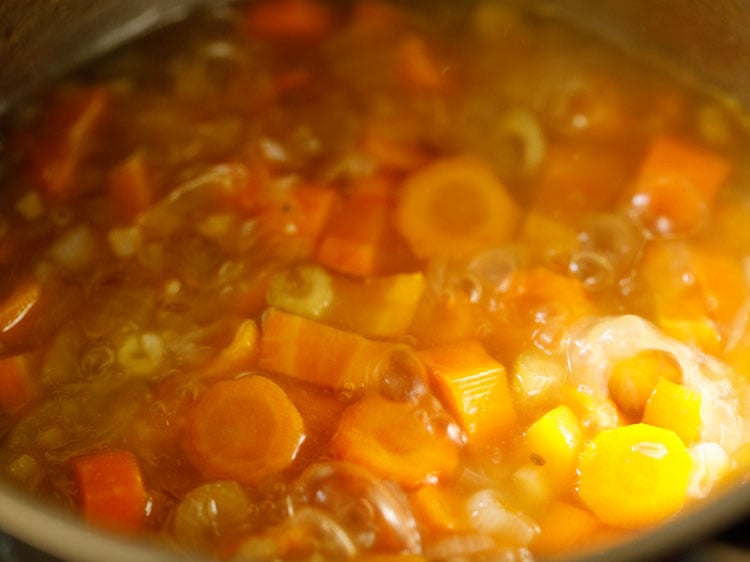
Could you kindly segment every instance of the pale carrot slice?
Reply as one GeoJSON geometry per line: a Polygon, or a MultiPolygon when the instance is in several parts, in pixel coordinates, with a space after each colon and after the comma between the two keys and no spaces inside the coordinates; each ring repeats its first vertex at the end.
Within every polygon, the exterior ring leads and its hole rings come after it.
{"type": "Polygon", "coordinates": [[[376,395],[369,395],[350,406],[342,413],[338,429],[331,443],[331,454],[336,458],[349,461],[364,467],[379,477],[392,480],[406,487],[413,488],[435,480],[442,475],[448,475],[454,471],[458,462],[458,446],[445,435],[436,432],[418,415],[417,406],[406,402],[394,402],[376,395]]]}
{"type": "Polygon", "coordinates": [[[94,524],[113,530],[124,532],[136,532],[143,529],[146,517],[147,496],[137,459],[129,450],[120,450],[95,453],[75,458],[73,462],[81,508],[85,519],[94,524]]]}
{"type": "Polygon", "coordinates": [[[297,409],[280,386],[268,378],[256,375],[221,381],[214,384],[202,395],[192,408],[188,417],[184,448],[191,461],[205,477],[234,479],[244,483],[255,484],[287,468],[294,462],[299,448],[305,437],[304,423],[297,409]]]}
{"type": "Polygon", "coordinates": [[[604,522],[615,527],[635,529],[657,524],[678,513],[685,503],[692,464],[691,456],[682,440],[672,431],[644,424],[636,424],[602,431],[584,448],[579,461],[579,482],[578,493],[583,502],[604,522]]]}
{"type": "Polygon", "coordinates": [[[672,430],[687,444],[691,445],[699,440],[702,428],[701,413],[701,398],[700,394],[668,379],[662,378],[656,384],[645,406],[643,417],[644,423],[672,430]]]}
{"type": "Polygon", "coordinates": [[[553,488],[560,490],[568,490],[573,482],[579,453],[584,441],[584,430],[576,415],[568,406],[562,405],[549,411],[531,425],[525,432],[525,446],[534,463],[541,466],[540,470],[545,474],[553,488]]]}
{"type": "Polygon", "coordinates": [[[437,161],[418,171],[407,179],[402,186],[395,217],[396,227],[410,246],[415,255],[421,258],[440,257],[457,257],[465,255],[484,247],[505,242],[514,234],[520,218],[520,212],[518,206],[488,166],[481,161],[466,157],[454,157],[437,161]]]}
{"type": "Polygon", "coordinates": [[[488,354],[478,341],[463,341],[420,351],[419,356],[428,368],[437,394],[446,407],[456,418],[460,426],[466,433],[469,443],[473,445],[497,444],[504,439],[516,420],[516,415],[504,366],[488,354]]]}

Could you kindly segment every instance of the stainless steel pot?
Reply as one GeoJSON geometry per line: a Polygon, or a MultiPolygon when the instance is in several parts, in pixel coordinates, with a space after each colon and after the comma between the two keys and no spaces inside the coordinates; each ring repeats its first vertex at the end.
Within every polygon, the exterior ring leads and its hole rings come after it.
{"type": "MultiPolygon", "coordinates": [[[[740,107],[750,111],[750,2],[743,0],[582,0],[547,0],[549,8],[612,41],[629,45],[678,68],[706,84],[730,95],[740,107]]],[[[39,85],[75,65],[149,30],[178,19],[196,5],[222,0],[0,0],[0,116],[15,102],[39,85]]],[[[140,541],[128,541],[99,533],[85,527],[68,515],[59,513],[0,483],[0,529],[62,559],[80,562],[184,562],[186,558],[160,547],[140,541]]],[[[590,552],[576,557],[574,562],[599,562],[649,560],[695,542],[750,514],[750,482],[746,482],[702,507],[641,536],[636,540],[602,552],[590,552]]]]}

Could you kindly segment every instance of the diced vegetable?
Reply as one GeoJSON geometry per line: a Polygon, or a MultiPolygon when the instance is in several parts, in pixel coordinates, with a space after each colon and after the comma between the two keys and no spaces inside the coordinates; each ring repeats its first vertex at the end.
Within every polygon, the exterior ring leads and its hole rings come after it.
{"type": "Polygon", "coordinates": [[[701,421],[701,398],[698,393],[665,378],[660,378],[656,384],[645,406],[643,418],[644,423],[672,430],[687,444],[691,445],[700,438],[702,426],[701,421]]]}
{"type": "Polygon", "coordinates": [[[325,316],[334,298],[334,293],[332,276],[323,268],[316,265],[306,265],[276,274],[269,280],[267,298],[268,304],[284,311],[309,318],[316,319],[325,316]]]}
{"type": "Polygon", "coordinates": [[[281,387],[266,377],[255,375],[215,383],[198,400],[189,414],[184,447],[191,460],[206,478],[227,478],[250,484],[255,484],[289,467],[295,459],[299,448],[305,437],[304,423],[297,409],[287,396],[281,387]]]}
{"type": "Polygon", "coordinates": [[[424,39],[418,36],[410,36],[400,41],[397,50],[397,69],[400,76],[407,86],[416,90],[432,90],[442,87],[444,79],[443,70],[434,57],[424,39]]]}
{"type": "Polygon", "coordinates": [[[332,32],[334,24],[333,15],[326,6],[313,0],[266,0],[250,7],[247,13],[246,22],[249,32],[263,38],[276,41],[311,42],[322,40],[332,32]]]}
{"type": "Polygon", "coordinates": [[[137,459],[129,450],[118,450],[95,453],[75,458],[73,464],[78,488],[79,500],[84,517],[91,523],[113,530],[132,533],[142,530],[145,522],[147,496],[137,459]]]}
{"type": "Polygon", "coordinates": [[[116,211],[124,218],[126,222],[130,222],[153,204],[156,198],[147,163],[143,152],[137,152],[111,169],[108,178],[108,192],[116,211]]]}
{"type": "Polygon", "coordinates": [[[464,517],[464,500],[455,490],[447,486],[438,485],[423,486],[410,495],[410,503],[415,514],[424,527],[425,532],[436,534],[454,533],[466,531],[468,527],[464,517]]]}
{"type": "Polygon", "coordinates": [[[227,347],[223,348],[220,352],[201,373],[202,378],[217,378],[233,376],[250,370],[254,367],[257,360],[260,348],[260,334],[255,320],[245,320],[240,323],[235,332],[232,340],[227,347]]]}
{"type": "Polygon", "coordinates": [[[559,554],[572,551],[587,543],[589,539],[602,525],[595,515],[585,509],[564,501],[559,501],[546,508],[537,520],[541,529],[531,545],[532,550],[541,555],[548,555],[559,554]]]}
{"type": "Polygon", "coordinates": [[[466,432],[469,443],[478,446],[499,443],[506,437],[516,418],[515,411],[508,384],[507,375],[503,365],[490,356],[477,341],[466,341],[420,351],[419,355],[431,373],[436,392],[447,408],[457,419],[462,429],[466,432]]]}
{"type": "Polygon", "coordinates": [[[24,355],[16,355],[0,359],[0,410],[9,415],[15,415],[25,407],[33,399],[35,392],[34,383],[30,370],[28,357],[24,355]]]}
{"type": "Polygon", "coordinates": [[[554,484],[557,489],[563,490],[568,489],[574,478],[579,453],[584,441],[584,431],[577,417],[569,407],[563,405],[552,409],[536,421],[525,432],[525,444],[533,462],[540,465],[543,472],[554,484]]]}
{"type": "Polygon", "coordinates": [[[717,192],[730,173],[730,164],[726,158],[701,147],[695,146],[671,136],[659,135],[653,139],[638,172],[630,201],[633,211],[646,229],[656,236],[670,236],[689,232],[704,221],[717,192]]]}
{"type": "Polygon", "coordinates": [[[673,431],[644,424],[636,424],[603,431],[584,447],[579,463],[579,495],[586,505],[604,522],[615,527],[634,529],[650,526],[676,514],[681,510],[686,500],[692,461],[686,446],[673,431]]]}
{"type": "Polygon", "coordinates": [[[458,463],[458,447],[440,429],[432,426],[426,416],[420,414],[415,405],[402,402],[393,402],[377,395],[369,395],[347,408],[342,414],[338,429],[331,443],[331,454],[336,458],[359,464],[378,476],[411,488],[435,481],[439,476],[452,474],[458,463]]]}
{"type": "Polygon", "coordinates": [[[0,342],[7,346],[12,346],[20,342],[27,336],[37,309],[40,303],[42,295],[42,286],[36,279],[28,279],[17,284],[12,292],[0,302],[0,342]]]}
{"type": "Polygon", "coordinates": [[[383,125],[379,127],[371,127],[366,130],[361,142],[363,151],[376,161],[377,165],[386,170],[397,172],[412,172],[426,164],[428,157],[426,151],[412,141],[401,137],[383,125]]]}
{"type": "Polygon", "coordinates": [[[453,157],[434,162],[414,173],[402,185],[395,217],[396,227],[419,258],[464,256],[483,247],[507,241],[514,233],[519,221],[519,210],[515,202],[488,166],[481,161],[466,157],[453,157]]]}

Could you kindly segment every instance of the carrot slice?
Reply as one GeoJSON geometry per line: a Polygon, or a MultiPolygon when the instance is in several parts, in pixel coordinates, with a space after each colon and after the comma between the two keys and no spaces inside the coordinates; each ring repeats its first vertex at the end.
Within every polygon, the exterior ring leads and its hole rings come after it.
{"type": "Polygon", "coordinates": [[[90,148],[95,132],[105,114],[109,98],[108,93],[102,89],[85,89],[65,93],[56,103],[51,111],[46,115],[42,124],[42,137],[36,140],[32,147],[30,157],[34,175],[40,189],[48,195],[56,197],[66,197],[72,195],[79,166],[90,148]]]}
{"type": "Polygon", "coordinates": [[[401,41],[397,48],[397,68],[400,76],[407,86],[416,90],[434,90],[440,88],[443,84],[443,70],[429,49],[424,39],[417,36],[409,36],[401,41]]]}
{"type": "Polygon", "coordinates": [[[136,457],[130,451],[120,450],[95,453],[75,458],[73,463],[78,489],[80,505],[85,519],[92,523],[113,530],[124,532],[137,532],[143,528],[145,521],[147,496],[136,457]]]}
{"type": "Polygon", "coordinates": [[[270,308],[264,319],[259,362],[260,369],[285,374],[321,386],[337,389],[349,389],[353,391],[368,387],[376,382],[374,376],[379,365],[393,345],[369,340],[357,334],[341,330],[301,317],[270,308]]]}
{"type": "Polygon", "coordinates": [[[34,279],[29,279],[18,285],[13,292],[0,303],[0,342],[6,345],[14,345],[26,336],[29,330],[42,296],[42,289],[40,283],[34,279]]]}
{"type": "Polygon", "coordinates": [[[202,378],[216,378],[236,375],[253,367],[257,359],[260,346],[260,334],[256,323],[252,320],[245,320],[238,327],[230,344],[222,350],[219,354],[201,374],[202,378]]]}
{"type": "Polygon", "coordinates": [[[24,408],[34,397],[34,386],[28,364],[28,358],[22,354],[0,359],[0,409],[9,415],[14,415],[24,408]]]}
{"type": "Polygon", "coordinates": [[[332,12],[322,4],[311,0],[276,0],[262,2],[251,6],[247,14],[246,21],[248,30],[255,35],[268,40],[303,42],[315,42],[323,39],[332,32],[334,25],[334,20],[332,12]]]}
{"type": "Polygon", "coordinates": [[[456,468],[458,461],[458,446],[443,434],[436,433],[418,414],[416,405],[405,402],[392,402],[378,395],[369,395],[347,408],[342,414],[338,429],[331,443],[331,454],[336,458],[349,461],[364,467],[376,475],[396,482],[406,487],[413,488],[436,480],[439,476],[449,474],[456,468]]]}
{"type": "Polygon", "coordinates": [[[465,498],[460,497],[454,488],[440,485],[425,485],[409,495],[410,505],[420,524],[427,531],[433,534],[441,534],[461,532],[469,531],[469,526],[466,520],[466,513],[465,498]]]}
{"type": "Polygon", "coordinates": [[[685,445],[673,431],[644,424],[635,424],[602,431],[584,448],[579,461],[579,495],[586,505],[606,523],[619,528],[637,529],[658,523],[680,511],[685,502],[692,463],[691,456],[685,445]]]}
{"type": "Polygon", "coordinates": [[[389,224],[391,182],[385,177],[378,176],[360,180],[353,188],[348,198],[344,200],[338,211],[332,214],[321,239],[316,256],[319,263],[339,272],[354,275],[365,276],[374,275],[380,271],[385,250],[389,224]]]}
{"type": "Polygon", "coordinates": [[[525,445],[535,463],[541,465],[541,472],[545,474],[556,489],[565,490],[569,489],[573,481],[579,452],[583,444],[584,435],[583,429],[576,415],[568,406],[562,405],[549,411],[536,421],[525,432],[525,445]]]}
{"type": "Polygon", "coordinates": [[[297,409],[280,386],[266,377],[258,376],[249,376],[215,383],[200,398],[193,407],[188,417],[184,448],[191,461],[205,477],[234,479],[247,484],[255,484],[290,466],[296,458],[298,450],[305,437],[304,423],[297,409]]]}
{"type": "Polygon", "coordinates": [[[670,236],[691,231],[705,218],[718,190],[730,174],[730,163],[726,158],[706,149],[667,135],[661,135],[654,138],[640,167],[630,199],[632,209],[643,225],[653,234],[670,236]]]}
{"type": "Polygon", "coordinates": [[[582,508],[567,502],[557,502],[546,508],[537,519],[540,528],[540,532],[535,538],[530,547],[534,553],[542,555],[551,555],[563,553],[578,548],[583,544],[587,544],[592,535],[602,528],[601,522],[590,512],[582,508]]]}
{"type": "Polygon", "coordinates": [[[689,446],[699,440],[702,428],[701,415],[701,397],[698,393],[663,377],[656,384],[645,406],[643,417],[643,422],[652,425],[672,430],[689,446]]]}
{"type": "Polygon", "coordinates": [[[502,440],[514,423],[516,416],[504,366],[488,354],[479,342],[473,341],[465,341],[420,351],[419,356],[428,368],[438,395],[446,407],[456,418],[462,429],[466,432],[469,443],[476,445],[496,443],[502,440]]]}
{"type": "Polygon", "coordinates": [[[145,158],[142,152],[137,152],[110,170],[108,178],[108,189],[109,195],[117,211],[129,222],[152,205],[155,199],[153,188],[145,158]]]}
{"type": "Polygon", "coordinates": [[[421,258],[440,257],[459,257],[486,246],[506,242],[514,233],[520,217],[519,208],[488,166],[480,161],[465,157],[454,157],[437,161],[415,173],[404,182],[398,203],[395,219],[397,228],[408,243],[415,255],[421,258]]]}

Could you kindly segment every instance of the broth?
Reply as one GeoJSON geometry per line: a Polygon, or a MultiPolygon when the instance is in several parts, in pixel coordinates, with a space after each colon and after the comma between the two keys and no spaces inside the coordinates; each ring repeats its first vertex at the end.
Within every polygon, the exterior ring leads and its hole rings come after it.
{"type": "Polygon", "coordinates": [[[488,1],[460,7],[419,9],[373,0],[334,5],[305,0],[280,0],[215,7],[149,36],[67,77],[12,114],[0,147],[0,466],[6,479],[113,532],[159,537],[175,547],[233,560],[526,560],[612,544],[674,517],[747,477],[750,464],[750,333],[747,134],[730,106],[630,54],[583,35],[544,13],[488,1]]]}

